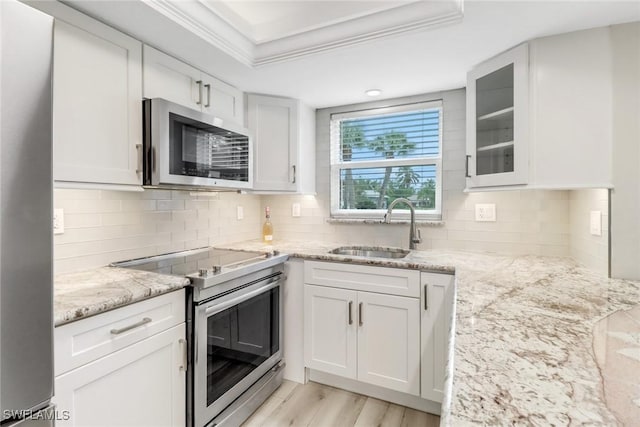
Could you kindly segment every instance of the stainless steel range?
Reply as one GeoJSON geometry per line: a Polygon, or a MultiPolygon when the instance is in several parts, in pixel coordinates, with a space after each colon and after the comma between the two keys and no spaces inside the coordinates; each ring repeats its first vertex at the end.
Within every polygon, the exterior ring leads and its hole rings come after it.
{"type": "Polygon", "coordinates": [[[187,301],[187,334],[189,338],[189,368],[187,372],[187,425],[194,427],[211,426],[238,426],[282,383],[282,290],[284,263],[289,256],[277,253],[234,251],[211,248],[203,248],[114,264],[114,266],[140,269],[189,277],[192,283],[187,301]]]}

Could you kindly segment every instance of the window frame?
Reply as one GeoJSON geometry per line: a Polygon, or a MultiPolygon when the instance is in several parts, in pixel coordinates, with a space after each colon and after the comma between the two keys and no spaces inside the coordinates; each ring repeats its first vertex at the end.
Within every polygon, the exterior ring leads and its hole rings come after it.
{"type": "MultiPolygon", "coordinates": [[[[442,214],[442,167],[443,125],[443,101],[439,100],[424,101],[383,107],[376,107],[351,111],[337,112],[330,115],[330,182],[331,218],[364,219],[383,219],[386,209],[340,209],[340,169],[352,169],[424,165],[435,167],[436,186],[435,191],[435,209],[416,209],[416,219],[423,220],[441,220],[442,214]],[[439,109],[438,136],[438,156],[426,156],[413,158],[342,162],[340,152],[340,124],[341,120],[422,110],[439,109]]],[[[392,218],[405,220],[410,218],[410,211],[395,211],[392,218]]]]}

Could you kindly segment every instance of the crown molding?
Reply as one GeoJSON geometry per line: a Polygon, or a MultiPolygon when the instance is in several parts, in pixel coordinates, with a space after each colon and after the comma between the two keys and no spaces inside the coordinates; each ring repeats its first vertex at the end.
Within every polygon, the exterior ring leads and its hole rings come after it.
{"type": "Polygon", "coordinates": [[[209,43],[247,66],[253,67],[255,45],[239,31],[223,19],[205,4],[199,1],[145,0],[141,0],[150,8],[163,15],[209,43]]]}
{"type": "Polygon", "coordinates": [[[372,41],[396,36],[401,34],[426,30],[460,22],[463,17],[463,0],[431,1],[421,1],[335,23],[277,39],[261,43],[254,42],[254,37],[246,26],[242,27],[227,19],[220,12],[203,1],[141,0],[148,6],[247,66],[255,68],[270,64],[282,62],[372,41]]]}
{"type": "MultiPolygon", "coordinates": [[[[346,27],[342,24],[326,27],[295,36],[263,44],[256,46],[256,56],[253,62],[254,67],[281,62],[320,53],[391,37],[407,33],[427,30],[461,22],[463,15],[462,11],[456,10],[433,17],[414,19],[408,22],[400,22],[394,25],[387,25],[383,28],[372,28],[359,32],[355,31],[353,23],[349,23],[349,31],[344,35],[346,27]]],[[[370,18],[360,18],[366,21],[371,21],[370,18]]]]}

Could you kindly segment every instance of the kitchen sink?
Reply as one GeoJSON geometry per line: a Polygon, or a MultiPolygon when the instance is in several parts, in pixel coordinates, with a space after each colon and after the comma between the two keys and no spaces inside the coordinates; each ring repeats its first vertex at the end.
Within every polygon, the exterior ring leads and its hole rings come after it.
{"type": "Polygon", "coordinates": [[[328,252],[332,254],[364,257],[373,258],[379,258],[400,259],[405,257],[411,252],[408,250],[393,248],[370,247],[358,246],[347,246],[343,247],[339,247],[328,252]]]}

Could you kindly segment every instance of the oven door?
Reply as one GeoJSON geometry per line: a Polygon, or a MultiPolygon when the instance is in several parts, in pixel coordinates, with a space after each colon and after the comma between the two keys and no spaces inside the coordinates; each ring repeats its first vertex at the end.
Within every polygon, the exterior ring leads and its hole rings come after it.
{"type": "Polygon", "coordinates": [[[203,426],[216,416],[273,367],[282,357],[282,318],[281,309],[282,303],[281,276],[275,276],[197,306],[195,312],[194,341],[194,419],[196,427],[203,426]]]}

